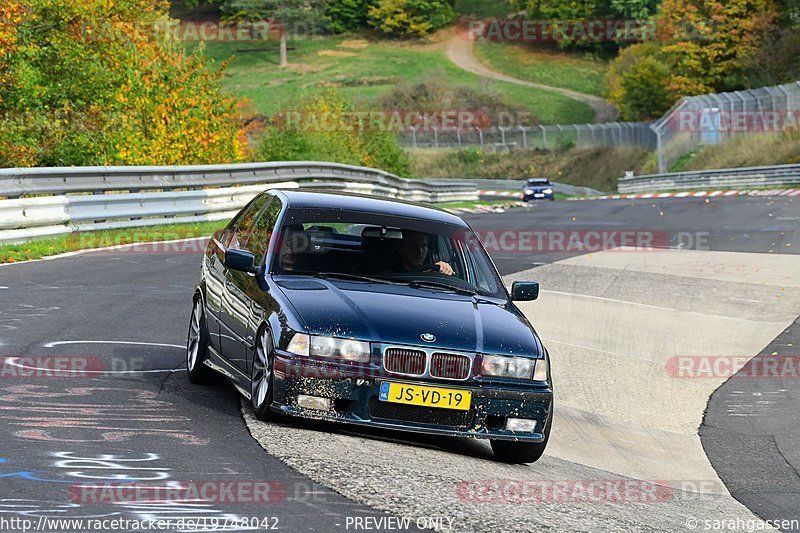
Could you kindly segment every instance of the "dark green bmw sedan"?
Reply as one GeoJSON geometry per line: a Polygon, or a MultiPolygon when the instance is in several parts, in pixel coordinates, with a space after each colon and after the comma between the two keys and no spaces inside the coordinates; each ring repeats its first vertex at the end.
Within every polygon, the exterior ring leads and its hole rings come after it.
{"type": "Polygon", "coordinates": [[[273,190],[260,194],[211,240],[204,255],[200,280],[195,293],[187,345],[187,371],[192,383],[209,383],[227,377],[250,402],[256,415],[264,420],[286,415],[415,432],[489,439],[498,460],[530,464],[541,457],[547,444],[553,417],[553,393],[549,356],[533,327],[513,302],[538,298],[537,282],[515,282],[509,293],[477,237],[463,220],[445,211],[406,202],[332,193],[273,190]]]}

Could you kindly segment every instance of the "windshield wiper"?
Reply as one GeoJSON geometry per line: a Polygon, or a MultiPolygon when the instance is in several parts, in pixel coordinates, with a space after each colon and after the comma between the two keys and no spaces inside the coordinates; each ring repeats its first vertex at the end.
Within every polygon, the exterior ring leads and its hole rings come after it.
{"type": "Polygon", "coordinates": [[[442,289],[454,292],[459,294],[473,296],[477,295],[477,292],[471,289],[453,286],[449,284],[425,280],[416,280],[408,283],[408,286],[414,288],[423,288],[442,289]]]}
{"type": "Polygon", "coordinates": [[[388,284],[393,284],[395,283],[388,280],[353,274],[333,272],[319,272],[314,274],[314,277],[325,279],[339,279],[357,281],[361,281],[373,283],[388,284]]]}

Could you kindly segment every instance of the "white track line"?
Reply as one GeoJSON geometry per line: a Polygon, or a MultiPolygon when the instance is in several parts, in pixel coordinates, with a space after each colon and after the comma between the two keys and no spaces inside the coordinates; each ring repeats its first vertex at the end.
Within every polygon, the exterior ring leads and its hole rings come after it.
{"type": "Polygon", "coordinates": [[[185,349],[186,345],[179,345],[164,343],[153,343],[147,342],[125,341],[96,340],[79,340],[75,341],[57,341],[44,344],[43,346],[47,348],[51,348],[56,346],[74,344],[109,344],[132,345],[154,346],[165,347],[172,347],[181,349],[185,349]]]}

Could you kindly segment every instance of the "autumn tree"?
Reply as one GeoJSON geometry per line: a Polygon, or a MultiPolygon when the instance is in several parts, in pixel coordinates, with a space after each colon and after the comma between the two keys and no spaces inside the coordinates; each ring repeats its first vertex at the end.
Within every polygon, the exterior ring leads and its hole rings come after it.
{"type": "Polygon", "coordinates": [[[375,0],[368,13],[369,24],[384,33],[401,37],[424,37],[433,31],[443,27],[453,21],[455,15],[452,4],[446,0],[375,0]]]}
{"type": "Polygon", "coordinates": [[[773,0],[663,0],[658,21],[659,35],[664,43],[662,49],[672,73],[670,83],[672,93],[686,95],[735,89],[741,86],[744,67],[776,22],[778,13],[773,0]]]}
{"type": "Polygon", "coordinates": [[[221,90],[219,80],[221,73],[207,68],[202,53],[186,53],[178,43],[169,41],[159,28],[167,21],[165,3],[158,0],[4,0],[0,17],[0,166],[39,166],[218,163],[236,161],[242,154],[242,143],[238,135],[236,101],[221,90]]]}
{"type": "Polygon", "coordinates": [[[312,33],[322,25],[324,18],[324,2],[320,0],[224,0],[221,8],[228,18],[237,19],[274,22],[279,26],[280,40],[280,67],[288,67],[288,34],[295,29],[301,29],[305,32],[312,33]]]}
{"type": "MultiPolygon", "coordinates": [[[[548,20],[558,25],[586,23],[596,21],[616,21],[622,24],[628,21],[635,21],[643,26],[657,11],[660,0],[510,0],[512,9],[525,11],[528,18],[535,20],[548,20]]],[[[581,38],[578,31],[576,36],[569,32],[556,32],[555,37],[558,44],[563,48],[588,45],[597,46],[598,42],[587,37],[581,38]]],[[[615,48],[618,42],[627,42],[631,40],[638,40],[640,32],[628,30],[632,35],[619,36],[611,33],[603,36],[603,43],[615,48]]]]}

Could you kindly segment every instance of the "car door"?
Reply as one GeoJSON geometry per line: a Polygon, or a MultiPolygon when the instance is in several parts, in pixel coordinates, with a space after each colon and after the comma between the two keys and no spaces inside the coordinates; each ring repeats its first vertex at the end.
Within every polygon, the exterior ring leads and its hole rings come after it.
{"type": "Polygon", "coordinates": [[[208,251],[204,258],[204,267],[206,318],[210,344],[213,349],[221,353],[220,330],[220,319],[225,279],[224,254],[231,241],[236,234],[236,230],[240,223],[253,209],[253,200],[239,212],[225,228],[212,237],[208,251]]]}
{"type": "MultiPolygon", "coordinates": [[[[227,269],[224,290],[224,302],[221,320],[225,334],[221,338],[224,352],[230,361],[245,373],[249,372],[248,363],[256,331],[264,315],[264,310],[257,302],[263,298],[264,294],[256,274],[227,269]]],[[[261,266],[268,247],[271,236],[282,207],[282,201],[266,194],[256,218],[237,247],[252,252],[255,256],[255,265],[261,266]]],[[[263,275],[263,270],[259,269],[259,275],[263,275]]]]}

